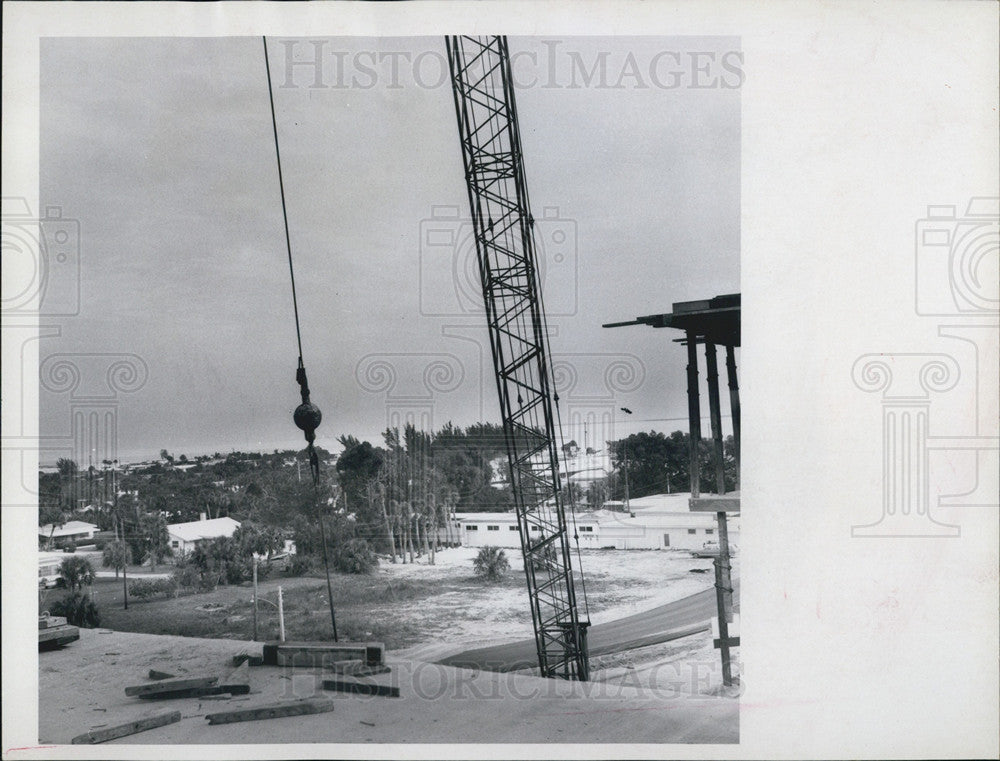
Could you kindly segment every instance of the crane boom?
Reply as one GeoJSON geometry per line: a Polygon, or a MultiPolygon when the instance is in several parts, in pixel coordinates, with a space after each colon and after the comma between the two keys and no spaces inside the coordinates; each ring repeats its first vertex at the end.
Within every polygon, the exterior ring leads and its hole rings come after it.
{"type": "Polygon", "coordinates": [[[589,676],[586,633],[590,621],[581,619],[578,608],[566,515],[562,500],[553,405],[559,403],[550,380],[548,340],[524,170],[507,41],[502,36],[479,37],[447,37],[448,58],[499,398],[541,675],[586,681],[589,676]]]}

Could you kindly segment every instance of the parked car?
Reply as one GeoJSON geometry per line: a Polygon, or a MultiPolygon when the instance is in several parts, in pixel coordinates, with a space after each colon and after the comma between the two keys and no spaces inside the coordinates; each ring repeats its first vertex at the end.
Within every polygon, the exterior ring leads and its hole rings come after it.
{"type": "Polygon", "coordinates": [[[60,566],[60,562],[48,561],[40,561],[39,568],[39,579],[38,584],[40,589],[48,589],[65,586],[65,581],[61,575],[60,566]]]}
{"type": "MultiPolygon", "coordinates": [[[[720,547],[717,540],[710,540],[705,542],[700,550],[690,550],[695,557],[704,558],[714,558],[720,556],[720,547]]],[[[730,558],[736,554],[738,549],[736,545],[729,543],[729,552],[730,558]]]]}

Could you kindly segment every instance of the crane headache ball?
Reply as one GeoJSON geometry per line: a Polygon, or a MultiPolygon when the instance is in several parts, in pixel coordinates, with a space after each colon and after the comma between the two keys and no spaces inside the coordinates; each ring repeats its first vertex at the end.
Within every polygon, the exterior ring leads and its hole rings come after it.
{"type": "Polygon", "coordinates": [[[293,414],[293,419],[297,427],[304,431],[308,441],[313,441],[315,437],[315,430],[320,425],[322,418],[322,414],[319,408],[315,405],[311,403],[303,403],[296,408],[293,414]]]}

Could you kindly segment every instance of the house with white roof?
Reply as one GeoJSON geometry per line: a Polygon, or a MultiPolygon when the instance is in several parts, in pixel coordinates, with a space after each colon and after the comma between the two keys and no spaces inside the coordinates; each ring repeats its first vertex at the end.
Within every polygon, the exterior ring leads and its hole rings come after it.
{"type": "Polygon", "coordinates": [[[167,530],[171,548],[175,555],[183,555],[193,550],[197,543],[221,537],[231,537],[240,526],[240,522],[228,517],[223,517],[168,525],[167,530]]]}
{"type": "Polygon", "coordinates": [[[63,524],[48,524],[39,527],[38,534],[41,542],[47,542],[51,539],[53,544],[61,545],[71,542],[77,543],[81,541],[92,540],[99,527],[94,524],[82,521],[70,521],[63,524]]]}

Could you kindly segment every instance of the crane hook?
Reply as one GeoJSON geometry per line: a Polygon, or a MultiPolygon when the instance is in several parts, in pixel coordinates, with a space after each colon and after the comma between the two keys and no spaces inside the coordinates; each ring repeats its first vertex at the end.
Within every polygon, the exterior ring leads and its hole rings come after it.
{"type": "Polygon", "coordinates": [[[315,431],[322,421],[322,414],[319,408],[310,402],[310,393],[305,369],[300,356],[296,376],[296,380],[300,386],[302,402],[294,411],[293,418],[296,426],[303,430],[307,442],[311,469],[314,481],[318,483],[319,475],[319,468],[318,457],[313,446],[315,439],[315,431]]]}

